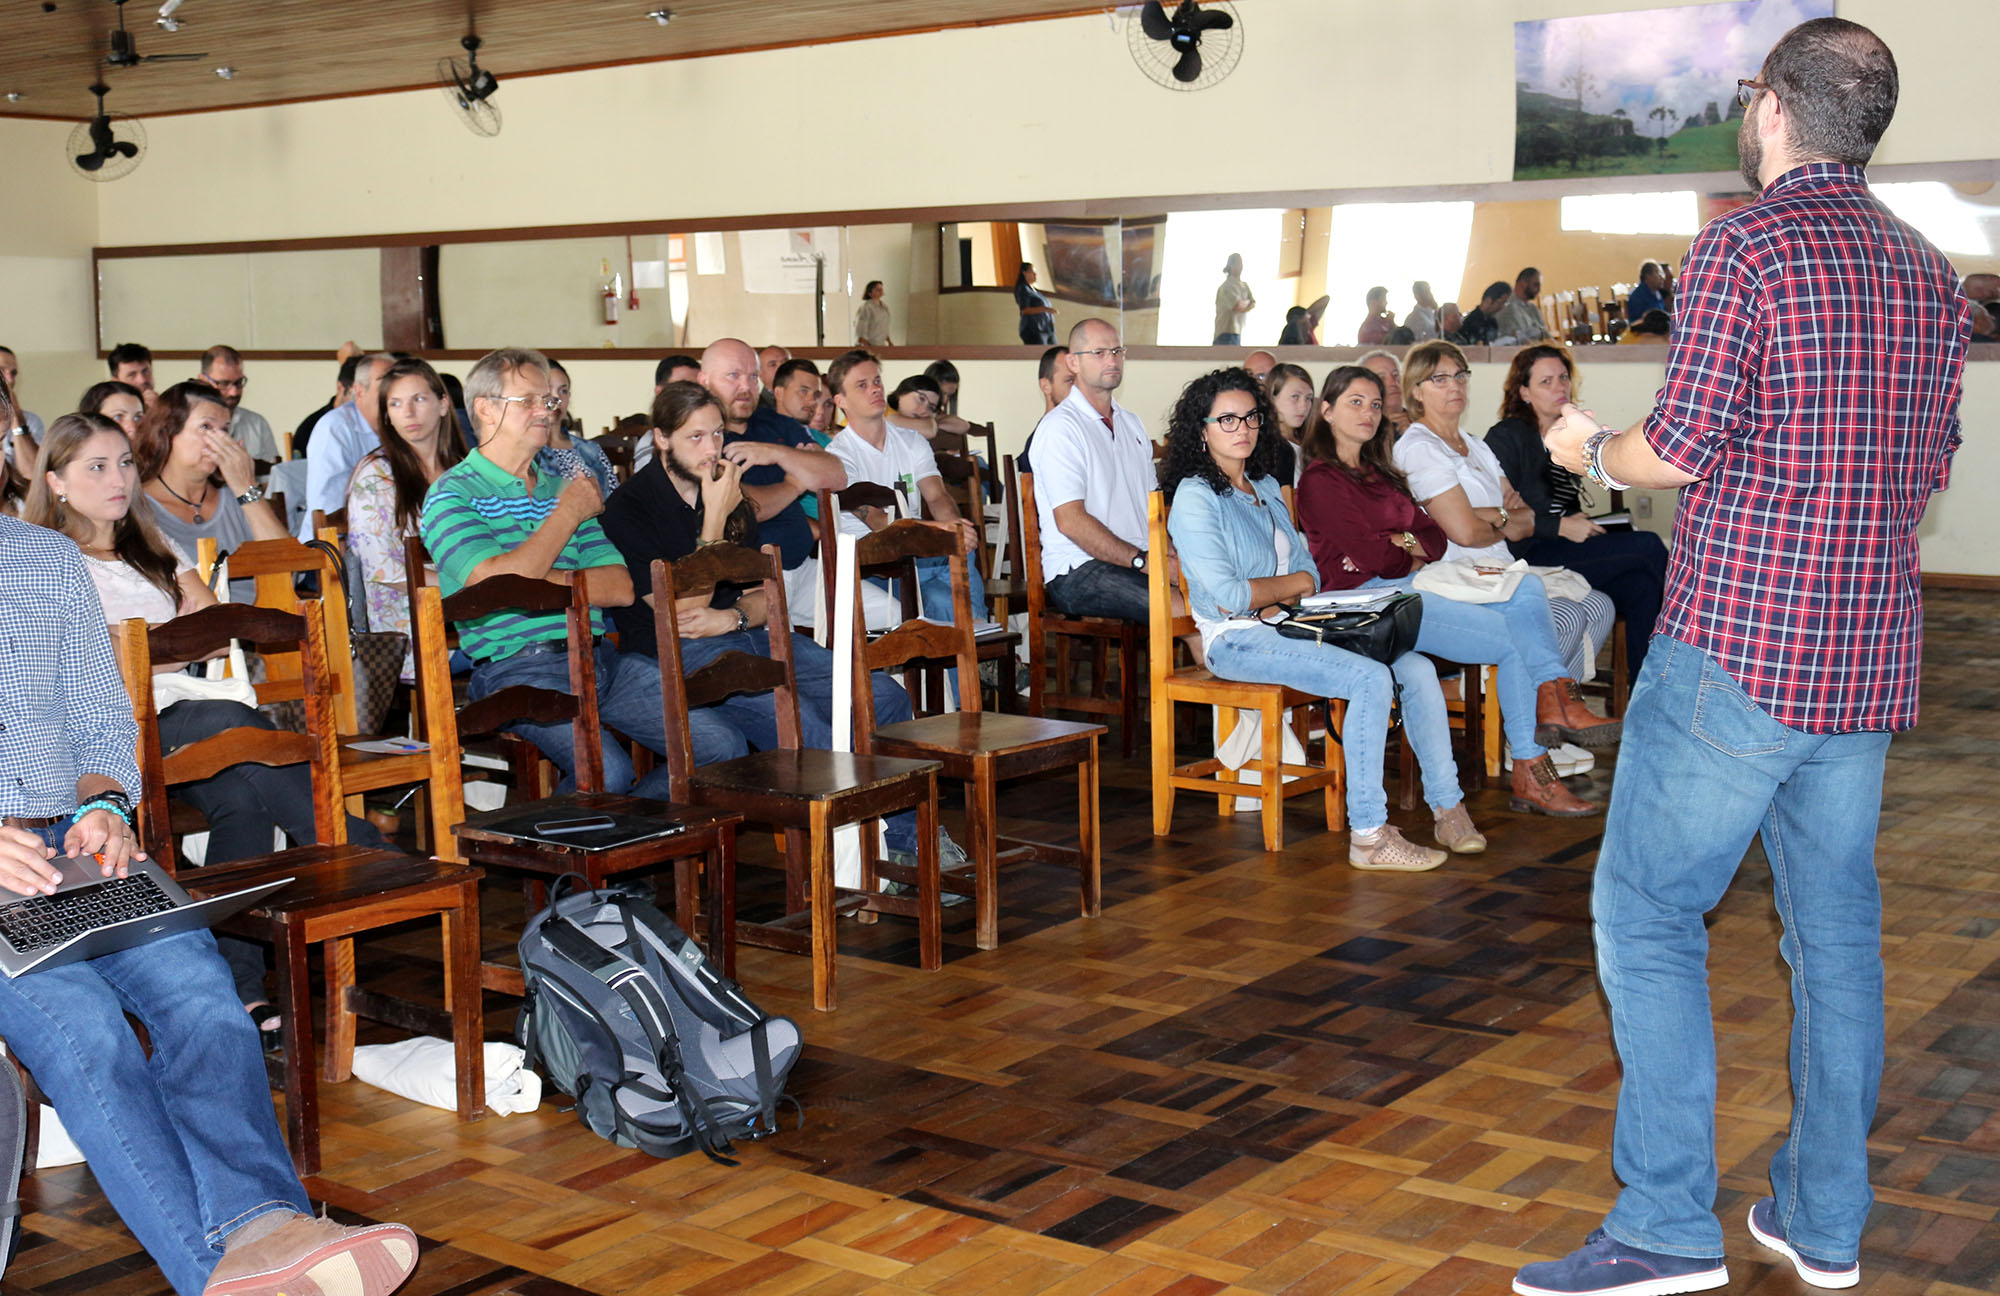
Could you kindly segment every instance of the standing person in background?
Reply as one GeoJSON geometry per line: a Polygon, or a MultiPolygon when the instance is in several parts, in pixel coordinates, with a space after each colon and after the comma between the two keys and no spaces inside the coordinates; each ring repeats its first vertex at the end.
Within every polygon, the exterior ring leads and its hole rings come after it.
{"type": "Polygon", "coordinates": [[[201,358],[200,379],[219,392],[231,414],[230,433],[245,449],[263,472],[280,459],[280,449],[270,423],[260,414],[241,405],[248,383],[240,355],[235,349],[225,345],[209,347],[201,358]]]}
{"type": "Polygon", "coordinates": [[[1622,1070],[1611,1163],[1624,1186],[1604,1223],[1569,1257],[1521,1269],[1516,1293],[1687,1293],[1726,1285],[1724,1232],[1717,1218],[1716,1077],[1705,924],[1761,835],[1793,990],[1791,1127],[1769,1161],[1772,1194],[1749,1205],[1747,1230],[1815,1288],[1853,1287],[1870,1206],[1870,1136],[1885,1048],[1881,897],[1873,859],[1890,734],[1915,723],[1923,653],[1917,527],[1959,444],[1967,307],[1950,261],[1869,192],[1863,169],[1895,111],[1899,79],[1893,54],[1871,30],[1839,18],[1817,18],[1786,32],[1742,90],[1739,154],[1758,199],[1709,223],[1693,240],[1682,276],[1676,334],[1655,409],[1622,433],[1571,407],[1547,437],[1555,461],[1608,487],[1682,488],[1665,608],[1626,718],[1635,737],[1619,768],[1591,895],[1599,974],[1622,1070]]]}
{"type": "Polygon", "coordinates": [[[1018,333],[1022,344],[1048,346],[1055,341],[1055,309],[1044,294],[1034,287],[1037,280],[1037,274],[1032,264],[1024,261],[1020,264],[1013,291],[1020,317],[1018,333]]]}
{"type": "Polygon", "coordinates": [[[1242,279],[1243,260],[1239,253],[1230,253],[1226,261],[1225,278],[1216,291],[1213,346],[1240,346],[1243,316],[1255,307],[1254,293],[1242,279]]]}
{"type": "Polygon", "coordinates": [[[891,325],[890,311],[883,302],[884,286],[881,280],[868,281],[864,290],[863,299],[856,315],[856,345],[862,347],[888,347],[893,345],[889,333],[891,325]]]}

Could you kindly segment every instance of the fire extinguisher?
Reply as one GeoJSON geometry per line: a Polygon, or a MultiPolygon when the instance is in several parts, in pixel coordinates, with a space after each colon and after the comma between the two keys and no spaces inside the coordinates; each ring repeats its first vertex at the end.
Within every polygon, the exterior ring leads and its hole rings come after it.
{"type": "Polygon", "coordinates": [[[608,285],[603,290],[601,296],[603,316],[603,322],[607,325],[615,325],[619,322],[620,295],[616,287],[608,285]]]}

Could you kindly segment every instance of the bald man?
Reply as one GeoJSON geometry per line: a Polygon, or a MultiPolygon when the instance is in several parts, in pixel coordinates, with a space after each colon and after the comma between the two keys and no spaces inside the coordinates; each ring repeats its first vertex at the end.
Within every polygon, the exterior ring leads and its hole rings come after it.
{"type": "Polygon", "coordinates": [[[1252,352],[1245,358],[1242,367],[1256,378],[1260,384],[1265,381],[1269,373],[1278,362],[1274,354],[1269,351],[1260,349],[1252,352]]]}
{"type": "Polygon", "coordinates": [[[778,369],[792,358],[791,353],[785,347],[774,344],[759,348],[758,356],[761,391],[758,399],[761,406],[775,409],[776,374],[778,369]]]}
{"type": "Polygon", "coordinates": [[[723,407],[725,431],[724,457],[743,468],[742,493],[755,510],[763,543],[778,545],[788,572],[810,559],[816,538],[799,500],[819,489],[843,489],[848,479],[838,460],[819,447],[804,425],[758,403],[761,386],[758,355],[738,339],[720,339],[703,351],[698,381],[723,407]]]}

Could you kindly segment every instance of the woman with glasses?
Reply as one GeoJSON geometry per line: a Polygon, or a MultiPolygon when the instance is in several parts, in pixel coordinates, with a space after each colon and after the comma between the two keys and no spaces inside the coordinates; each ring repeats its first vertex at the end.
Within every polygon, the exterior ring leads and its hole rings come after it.
{"type": "MultiPolygon", "coordinates": [[[[1408,481],[1412,495],[1437,522],[1449,541],[1444,557],[1503,567],[1515,561],[1506,542],[1526,538],[1534,530],[1533,512],[1505,476],[1491,448],[1461,432],[1460,423],[1466,409],[1470,372],[1462,351],[1452,343],[1437,339],[1413,346],[1405,356],[1402,383],[1405,406],[1413,421],[1395,445],[1394,462],[1408,481]]],[[[1543,735],[1589,748],[1616,743],[1619,724],[1589,715],[1575,696],[1575,679],[1588,673],[1585,669],[1612,627],[1616,612],[1610,600],[1594,590],[1582,603],[1551,597],[1550,609],[1570,684],[1563,690],[1573,703],[1563,724],[1542,727],[1543,735]]]]}
{"type": "Polygon", "coordinates": [[[1664,599],[1668,554],[1664,541],[1653,533],[1628,529],[1608,531],[1583,512],[1582,481],[1552,461],[1543,440],[1577,390],[1574,362],[1564,348],[1542,345],[1520,349],[1510,365],[1500,404],[1500,419],[1484,438],[1534,516],[1531,535],[1508,543],[1511,552],[1535,565],[1560,566],[1576,571],[1607,597],[1625,620],[1628,679],[1636,680],[1664,599]]]}
{"type": "Polygon", "coordinates": [[[1273,471],[1278,460],[1290,453],[1279,438],[1270,401],[1254,377],[1241,368],[1227,368],[1198,378],[1183,390],[1170,416],[1165,455],[1158,468],[1160,488],[1171,507],[1167,524],[1188,585],[1189,607],[1202,637],[1205,665],[1219,678],[1283,685],[1315,697],[1342,698],[1349,704],[1339,737],[1346,756],[1350,865],[1365,870],[1424,871],[1444,864],[1447,854],[1410,843],[1388,822],[1383,763],[1392,699],[1400,692],[1406,734],[1417,752],[1439,842],[1455,853],[1477,853],[1486,846],[1463,807],[1443,697],[1430,661],[1411,651],[1389,665],[1324,643],[1284,637],[1263,617],[1322,588],[1314,557],[1290,520],[1273,471]]]}
{"type": "MultiPolygon", "coordinates": [[[[421,359],[405,359],[394,363],[381,379],[381,446],[363,457],[350,476],[346,495],[347,551],[361,571],[369,630],[410,633],[410,610],[405,541],[417,533],[423,502],[431,482],[463,456],[445,384],[435,370],[421,359]]],[[[412,677],[413,659],[406,652],[404,678],[412,677]]]]}
{"type": "MultiPolygon", "coordinates": [[[[1383,416],[1385,385],[1365,366],[1343,366],[1330,374],[1305,433],[1306,464],[1298,488],[1298,518],[1328,590],[1370,586],[1410,587],[1416,570],[1444,555],[1449,542],[1436,522],[1419,508],[1392,457],[1396,435],[1383,416]]],[[[1416,647],[1449,661],[1496,665],[1503,723],[1512,767],[1512,809],[1565,817],[1597,814],[1600,808],[1572,795],[1560,780],[1565,772],[1536,735],[1542,721],[1560,722],[1569,696],[1542,581],[1528,574],[1505,603],[1471,604],[1423,593],[1424,615],[1416,647]]],[[[1576,760],[1589,754],[1573,748],[1576,760]]]]}

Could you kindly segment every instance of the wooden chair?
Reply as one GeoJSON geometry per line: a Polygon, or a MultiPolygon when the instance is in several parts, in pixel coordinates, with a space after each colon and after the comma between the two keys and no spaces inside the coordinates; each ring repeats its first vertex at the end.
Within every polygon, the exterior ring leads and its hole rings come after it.
{"type": "Polygon", "coordinates": [[[1003,552],[1005,559],[1005,575],[990,574],[986,586],[988,599],[995,619],[1009,625],[1013,613],[1025,610],[1025,591],[1018,486],[1014,455],[1002,456],[1000,470],[1003,489],[1000,504],[1005,547],[991,559],[996,573],[1003,552]]]}
{"type": "Polygon", "coordinates": [[[629,479],[633,471],[633,466],[639,435],[608,430],[603,434],[591,440],[603,452],[620,484],[629,479]]]}
{"type": "Polygon", "coordinates": [[[1139,701],[1141,625],[1118,618],[1067,615],[1049,605],[1042,573],[1039,522],[1031,472],[1009,482],[1011,495],[1018,493],[1025,598],[1028,615],[1028,650],[1031,661],[1029,714],[1040,717],[1053,709],[1120,717],[1121,752],[1128,759],[1135,751],[1139,701]],[[1071,645],[1080,642],[1088,647],[1091,658],[1090,693],[1072,692],[1071,645]],[[1117,647],[1117,697],[1108,696],[1110,648],[1117,647]]]}
{"type": "MultiPolygon", "coordinates": [[[[1327,830],[1339,830],[1344,818],[1345,766],[1337,736],[1346,709],[1343,701],[1317,698],[1280,685],[1224,680],[1201,668],[1174,666],[1174,641],[1196,630],[1192,615],[1172,616],[1167,563],[1149,564],[1153,829],[1156,837],[1170,833],[1176,790],[1188,790],[1219,795],[1219,812],[1232,815],[1237,795],[1255,795],[1261,802],[1264,849],[1277,852],[1283,845],[1282,808],[1286,798],[1323,790],[1327,830]],[[1254,787],[1240,780],[1214,757],[1183,764],[1177,762],[1173,705],[1179,701],[1220,708],[1218,743],[1233,729],[1236,709],[1256,710],[1262,719],[1261,756],[1243,766],[1260,774],[1260,782],[1254,787]],[[1286,710],[1324,704],[1330,709],[1321,766],[1284,764],[1282,760],[1282,723],[1286,710]]],[[[1148,498],[1149,552],[1164,555],[1169,551],[1164,497],[1155,491],[1148,498]]]]}
{"type": "MultiPolygon", "coordinates": [[[[928,972],[941,968],[942,950],[937,808],[938,761],[803,748],[789,634],[773,633],[769,658],[729,651],[689,675],[685,674],[674,608],[680,600],[712,591],[718,583],[762,585],[770,625],[787,626],[783,571],[775,546],[756,553],[730,544],[703,547],[677,563],[655,560],[652,571],[672,799],[736,811],[749,821],[777,826],[785,836],[787,916],[771,924],[735,924],[737,941],[811,956],[814,1009],[830,1012],[836,1005],[837,915],[861,909],[915,916],[919,929],[920,965],[928,972]],[[693,765],[688,713],[739,693],[773,693],[780,747],[699,768],[693,765]],[[912,875],[916,898],[878,893],[873,821],[908,809],[917,812],[918,866],[912,875]],[[862,891],[840,894],[835,887],[833,832],[848,824],[862,824],[862,891]]],[[[723,908],[725,923],[733,923],[733,895],[718,894],[710,902],[723,908]]]]}
{"type": "Polygon", "coordinates": [[[858,540],[860,565],[933,555],[948,559],[953,577],[954,619],[950,626],[916,618],[873,640],[865,633],[856,607],[854,684],[857,750],[940,762],[943,776],[964,785],[976,909],[976,944],[983,950],[998,946],[998,876],[1000,867],[1032,862],[1053,863],[1077,870],[1083,917],[1096,917],[1100,910],[1098,739],[1106,733],[1105,726],[981,711],[977,696],[966,696],[960,712],[874,727],[871,673],[949,654],[956,657],[962,677],[976,658],[965,557],[954,533],[906,520],[858,540]],[[1004,781],[1070,768],[1076,770],[1079,800],[1077,846],[1061,847],[999,836],[998,785],[1004,781]]]}
{"type": "MultiPolygon", "coordinates": [[[[943,453],[935,457],[946,491],[961,515],[979,527],[978,569],[983,581],[990,582],[993,575],[993,547],[985,532],[985,495],[983,477],[977,460],[967,454],[943,453]]],[[[929,514],[927,503],[923,511],[929,514]]]]}
{"type": "Polygon", "coordinates": [[[331,1083],[350,1078],[357,1016],[454,1039],[458,1116],[467,1122],[484,1113],[483,1019],[477,970],[479,937],[478,868],[347,845],[341,763],[334,756],[333,690],[321,601],[303,600],[297,613],[229,605],[204,609],[153,628],[135,617],[120,627],[120,653],[138,727],[140,836],[156,860],[172,871],[175,857],[166,804],[171,786],[206,779],[235,764],[310,765],[316,833],[321,842],[253,859],[205,868],[180,878],[193,894],[217,894],[286,874],[295,881],[223,925],[227,931],[271,942],[276,948],[287,1128],[295,1167],[303,1177],[320,1169],[317,1084],[307,955],[315,943],[325,948],[326,1011],[324,1079],[331,1083]],[[163,753],[152,690],[152,662],[198,660],[232,640],[296,644],[304,690],[306,733],[241,726],[163,753]],[[439,918],[443,935],[445,1008],[443,1014],[362,990],[355,985],[354,936],[427,917],[439,918]]]}

